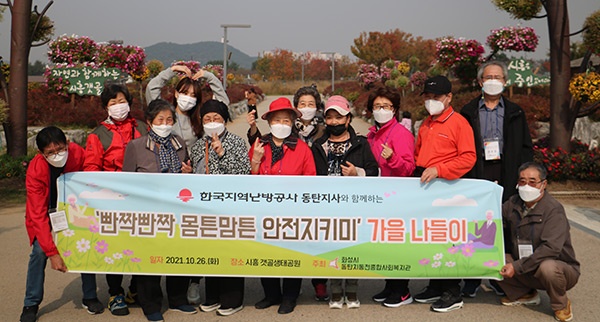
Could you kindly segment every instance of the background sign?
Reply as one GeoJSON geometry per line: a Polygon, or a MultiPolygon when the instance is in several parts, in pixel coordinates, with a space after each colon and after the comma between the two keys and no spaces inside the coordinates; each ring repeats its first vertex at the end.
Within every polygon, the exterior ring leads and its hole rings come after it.
{"type": "Polygon", "coordinates": [[[529,62],[523,59],[515,59],[517,60],[512,60],[508,66],[509,78],[506,85],[509,86],[514,84],[518,87],[530,87],[539,85],[550,84],[550,77],[545,77],[536,75],[532,73],[531,67],[529,62]]]}
{"type": "Polygon", "coordinates": [[[68,89],[68,93],[74,93],[81,96],[86,95],[92,95],[99,96],[102,92],[105,80],[116,80],[122,77],[122,72],[116,68],[108,68],[104,67],[100,68],[80,67],[82,68],[56,68],[51,70],[51,76],[54,78],[61,78],[65,79],[69,82],[68,89]]]}

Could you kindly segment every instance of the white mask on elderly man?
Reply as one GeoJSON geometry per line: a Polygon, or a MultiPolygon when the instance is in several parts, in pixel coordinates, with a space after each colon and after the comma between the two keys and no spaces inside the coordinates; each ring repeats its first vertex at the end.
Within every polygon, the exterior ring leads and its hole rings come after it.
{"type": "Polygon", "coordinates": [[[528,185],[521,186],[517,185],[518,192],[521,199],[525,202],[531,202],[535,200],[540,197],[541,193],[541,189],[539,188],[532,187],[528,185]]]}
{"type": "Polygon", "coordinates": [[[438,115],[442,113],[445,108],[444,103],[440,101],[434,99],[430,99],[425,101],[425,107],[429,114],[433,116],[434,115],[438,115]]]}
{"type": "Polygon", "coordinates": [[[486,80],[483,84],[482,88],[484,92],[485,93],[493,96],[498,95],[502,93],[504,89],[504,84],[500,81],[496,79],[489,79],[491,80],[486,80]]]}

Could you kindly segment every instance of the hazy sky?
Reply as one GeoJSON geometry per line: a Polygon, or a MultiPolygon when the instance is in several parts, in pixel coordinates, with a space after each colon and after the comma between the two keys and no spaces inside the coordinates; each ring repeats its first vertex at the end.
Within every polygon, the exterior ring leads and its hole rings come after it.
{"type": "MultiPolygon", "coordinates": [[[[497,10],[490,0],[420,0],[416,1],[350,0],[337,1],[329,0],[307,0],[299,1],[277,0],[222,0],[214,1],[180,0],[161,1],[153,0],[55,0],[47,15],[55,22],[55,36],[66,34],[86,35],[99,42],[115,39],[120,39],[129,44],[145,47],[163,41],[185,44],[203,41],[220,41],[224,34],[220,24],[251,24],[251,29],[228,29],[228,43],[251,56],[256,56],[260,51],[281,48],[298,52],[309,51],[334,51],[354,58],[349,48],[362,31],[386,31],[397,28],[414,35],[432,39],[447,35],[475,39],[483,44],[492,29],[513,25],[532,26],[540,37],[540,44],[536,52],[523,55],[536,59],[545,57],[548,49],[547,19],[536,19],[529,21],[512,20],[506,12],[497,10]]],[[[600,0],[569,0],[569,7],[571,32],[579,30],[587,16],[600,8],[600,0]]],[[[9,61],[10,51],[10,15],[7,10],[0,25],[0,55],[9,61]]],[[[46,60],[47,46],[32,49],[30,60],[46,60]]],[[[33,0],[41,8],[46,4],[47,0],[33,0]]],[[[578,35],[574,40],[582,39],[578,35]]]]}

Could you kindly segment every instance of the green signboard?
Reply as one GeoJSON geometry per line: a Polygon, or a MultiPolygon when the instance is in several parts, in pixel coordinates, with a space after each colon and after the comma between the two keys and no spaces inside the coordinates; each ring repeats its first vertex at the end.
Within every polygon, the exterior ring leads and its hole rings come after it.
{"type": "Polygon", "coordinates": [[[123,73],[118,68],[108,68],[104,67],[100,68],[82,67],[77,68],[56,68],[51,70],[51,77],[56,79],[61,78],[69,82],[68,89],[68,93],[73,93],[81,96],[86,95],[92,95],[99,96],[102,92],[105,80],[116,80],[124,77],[123,73]]]}
{"type": "Polygon", "coordinates": [[[531,66],[529,62],[523,59],[516,59],[512,60],[508,66],[509,78],[507,82],[507,87],[514,84],[518,87],[529,87],[547,84],[551,83],[550,82],[550,77],[535,75],[531,69],[531,66]]]}

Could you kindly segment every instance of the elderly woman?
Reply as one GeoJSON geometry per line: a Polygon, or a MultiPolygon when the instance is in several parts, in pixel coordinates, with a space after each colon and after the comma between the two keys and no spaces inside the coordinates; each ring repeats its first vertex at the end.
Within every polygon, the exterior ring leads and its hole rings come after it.
{"type": "MultiPolygon", "coordinates": [[[[315,165],[311,151],[307,144],[291,133],[294,120],[302,115],[295,107],[293,107],[289,99],[283,97],[275,100],[270,104],[268,112],[261,117],[267,120],[271,130],[269,134],[256,139],[249,152],[251,163],[251,173],[263,175],[316,175],[315,165]]],[[[261,278],[261,283],[266,297],[254,305],[258,309],[264,309],[276,304],[281,303],[278,310],[279,314],[291,313],[295,308],[301,285],[301,278],[284,278],[282,288],[279,278],[261,278]]]]}
{"type": "MultiPolygon", "coordinates": [[[[410,177],[415,169],[414,150],[414,138],[411,132],[397,121],[400,105],[400,95],[398,91],[389,87],[380,87],[370,94],[367,104],[367,109],[374,115],[375,125],[370,128],[367,138],[381,170],[381,176],[410,177]]],[[[412,303],[413,299],[409,293],[408,280],[388,279],[383,290],[371,298],[376,302],[380,302],[387,307],[397,307],[412,303]]]]}
{"type": "MultiPolygon", "coordinates": [[[[146,122],[150,128],[148,134],[132,141],[127,146],[124,157],[123,172],[171,173],[191,173],[192,169],[188,159],[188,155],[185,143],[181,137],[172,134],[172,130],[176,120],[174,108],[167,102],[163,100],[153,100],[145,111],[146,122]]],[[[149,321],[163,321],[161,310],[163,297],[160,284],[161,276],[139,275],[137,281],[138,301],[144,313],[149,321]]],[[[167,276],[166,281],[168,293],[169,310],[177,311],[187,314],[193,314],[198,313],[193,306],[188,305],[186,293],[190,277],[172,276],[167,276]]]]}
{"type": "MultiPolygon", "coordinates": [[[[324,134],[325,127],[323,123],[322,114],[323,104],[319,93],[314,85],[300,88],[295,94],[293,100],[294,106],[302,115],[294,119],[293,124],[293,129],[300,139],[312,147],[313,142],[324,134]]],[[[250,128],[247,135],[251,145],[261,134],[256,125],[256,113],[249,110],[247,117],[250,128]]]]}
{"type": "MultiPolygon", "coordinates": [[[[328,99],[325,110],[326,133],[313,144],[312,149],[318,175],[337,176],[377,176],[380,171],[365,136],[357,136],[350,123],[352,119],[348,102],[344,97],[336,95],[328,99]]],[[[332,295],[328,307],[342,309],[344,302],[350,308],[357,308],[361,306],[357,296],[358,279],[331,279],[330,283],[332,295]],[[342,285],[345,280],[345,297],[344,295],[342,285]]]]}
{"type": "MultiPolygon", "coordinates": [[[[224,125],[230,118],[227,106],[222,102],[215,100],[208,100],[201,107],[201,117],[204,129],[204,136],[197,141],[191,149],[191,159],[195,174],[250,174],[250,164],[247,154],[246,144],[243,139],[227,130],[224,125]]],[[[200,307],[201,311],[208,312],[217,310],[217,314],[223,316],[231,315],[243,309],[244,278],[238,277],[206,277],[205,301],[200,307]]]]}

